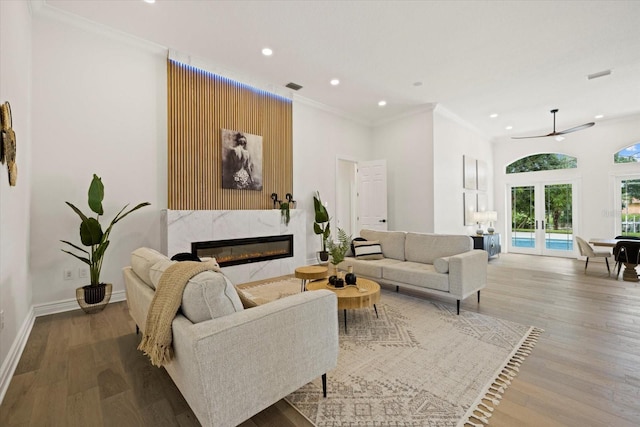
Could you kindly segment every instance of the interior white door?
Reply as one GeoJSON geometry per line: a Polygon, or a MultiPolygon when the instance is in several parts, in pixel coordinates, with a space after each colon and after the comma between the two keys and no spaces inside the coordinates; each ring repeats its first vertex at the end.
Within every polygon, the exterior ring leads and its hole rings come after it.
{"type": "Polygon", "coordinates": [[[387,173],[386,160],[373,160],[375,161],[358,162],[358,178],[359,214],[358,221],[360,229],[387,230],[387,173]]]}

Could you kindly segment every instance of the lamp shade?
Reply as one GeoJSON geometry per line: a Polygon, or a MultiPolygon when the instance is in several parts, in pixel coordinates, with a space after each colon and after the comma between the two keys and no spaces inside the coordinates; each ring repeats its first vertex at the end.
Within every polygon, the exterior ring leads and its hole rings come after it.
{"type": "Polygon", "coordinates": [[[486,220],[490,222],[498,221],[497,220],[497,212],[495,211],[487,211],[485,212],[486,216],[486,220]]]}

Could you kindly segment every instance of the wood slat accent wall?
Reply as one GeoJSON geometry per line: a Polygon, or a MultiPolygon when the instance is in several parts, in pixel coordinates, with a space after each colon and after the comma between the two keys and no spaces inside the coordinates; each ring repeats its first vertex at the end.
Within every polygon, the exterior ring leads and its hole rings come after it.
{"type": "Polygon", "coordinates": [[[168,208],[174,210],[239,210],[270,209],[274,206],[270,195],[275,192],[284,201],[286,193],[292,193],[293,169],[292,136],[292,101],[195,68],[168,59],[168,208]],[[263,191],[228,189],[222,189],[222,160],[221,129],[229,129],[263,136],[263,191]]]}

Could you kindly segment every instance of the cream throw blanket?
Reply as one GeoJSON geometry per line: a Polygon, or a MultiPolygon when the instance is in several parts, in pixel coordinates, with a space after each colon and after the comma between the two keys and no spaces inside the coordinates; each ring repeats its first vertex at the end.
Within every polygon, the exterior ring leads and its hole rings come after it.
{"type": "Polygon", "coordinates": [[[178,262],[168,267],[161,276],[147,314],[145,331],[141,342],[137,348],[149,357],[153,365],[160,367],[169,362],[173,357],[171,324],[181,304],[183,292],[186,285],[191,278],[204,271],[210,270],[220,272],[220,269],[216,261],[213,259],[206,262],[188,261],[178,262]]]}

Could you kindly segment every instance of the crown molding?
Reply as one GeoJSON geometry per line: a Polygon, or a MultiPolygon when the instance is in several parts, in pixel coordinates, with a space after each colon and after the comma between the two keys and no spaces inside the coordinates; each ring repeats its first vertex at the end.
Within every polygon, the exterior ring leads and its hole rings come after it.
{"type": "Polygon", "coordinates": [[[400,114],[387,118],[376,121],[373,125],[373,127],[377,127],[384,126],[391,123],[405,118],[424,113],[432,113],[434,110],[437,104],[433,103],[425,103],[427,104],[422,104],[400,114]]]}
{"type": "Polygon", "coordinates": [[[166,55],[168,48],[164,46],[96,22],[62,10],[49,5],[45,0],[29,0],[29,6],[32,16],[55,20],[74,27],[91,33],[98,34],[123,43],[129,46],[145,50],[154,53],[166,55]]]}
{"type": "Polygon", "coordinates": [[[471,131],[477,134],[488,141],[489,141],[490,137],[485,133],[476,127],[472,125],[450,110],[445,107],[441,104],[438,104],[435,109],[435,112],[440,115],[453,121],[459,125],[466,128],[471,131]]]}

